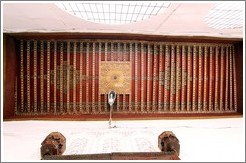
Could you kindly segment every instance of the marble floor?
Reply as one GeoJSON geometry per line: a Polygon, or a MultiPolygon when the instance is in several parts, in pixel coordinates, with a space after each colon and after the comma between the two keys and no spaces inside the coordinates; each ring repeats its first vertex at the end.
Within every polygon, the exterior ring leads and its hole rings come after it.
{"type": "Polygon", "coordinates": [[[187,162],[187,161],[196,162],[212,161],[223,162],[231,161],[232,162],[245,162],[245,133],[244,118],[221,118],[219,119],[166,120],[144,120],[122,121],[113,121],[114,128],[109,128],[108,121],[6,121],[2,122],[1,151],[1,161],[40,161],[40,151],[41,143],[49,133],[57,131],[63,134],[66,138],[66,149],[64,154],[86,154],[99,153],[122,152],[156,152],[160,151],[158,147],[158,136],[165,131],[171,131],[176,135],[180,142],[180,161],[187,162]]]}

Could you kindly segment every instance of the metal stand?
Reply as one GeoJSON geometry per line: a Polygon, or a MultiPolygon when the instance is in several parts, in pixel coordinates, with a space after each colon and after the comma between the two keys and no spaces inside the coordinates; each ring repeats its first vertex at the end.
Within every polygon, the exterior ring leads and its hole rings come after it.
{"type": "Polygon", "coordinates": [[[108,95],[108,102],[110,106],[110,113],[109,124],[109,128],[115,128],[116,126],[111,127],[113,126],[111,126],[112,118],[113,104],[116,98],[116,92],[114,91],[110,91],[108,95]]]}
{"type": "Polygon", "coordinates": [[[113,105],[110,105],[110,113],[109,124],[109,128],[116,128],[116,125],[112,126],[114,127],[111,126],[112,120],[112,115],[113,105]]]}
{"type": "Polygon", "coordinates": [[[111,124],[112,120],[111,115],[112,117],[112,105],[110,105],[110,113],[109,124],[109,128],[111,128],[111,124]]]}

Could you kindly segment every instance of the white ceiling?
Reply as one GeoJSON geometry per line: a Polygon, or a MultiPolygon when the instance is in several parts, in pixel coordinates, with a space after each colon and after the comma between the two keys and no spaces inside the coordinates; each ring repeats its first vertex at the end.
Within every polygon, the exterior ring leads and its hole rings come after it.
{"type": "MultiPolygon", "coordinates": [[[[235,11],[238,6],[243,6],[243,9],[236,18],[237,22],[231,20],[232,25],[225,28],[219,28],[215,26],[211,26],[210,22],[214,23],[217,21],[208,19],[211,14],[214,17],[212,12],[216,10],[216,4],[211,2],[202,2],[198,3],[194,2],[187,2],[171,3],[165,11],[151,17],[151,18],[136,22],[126,24],[114,25],[96,23],[82,19],[77,16],[74,16],[63,10],[53,3],[46,2],[42,3],[40,2],[16,3],[2,2],[1,9],[3,12],[3,32],[6,33],[35,32],[41,32],[45,33],[50,32],[68,32],[91,33],[119,33],[142,34],[178,36],[207,36],[229,38],[243,38],[244,24],[244,14],[245,2],[232,2],[240,4],[235,6],[235,11]],[[243,16],[240,16],[242,12],[243,16]]],[[[223,17],[217,16],[215,19],[222,22],[223,17]]],[[[232,9],[227,11],[227,16],[231,14],[232,9]]],[[[222,1],[221,3],[228,3],[222,1]]]]}

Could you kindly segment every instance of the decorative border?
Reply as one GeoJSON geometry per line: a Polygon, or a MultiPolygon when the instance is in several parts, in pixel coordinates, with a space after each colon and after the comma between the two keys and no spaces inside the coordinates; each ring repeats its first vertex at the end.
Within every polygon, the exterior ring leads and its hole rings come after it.
{"type": "Polygon", "coordinates": [[[197,52],[198,54],[197,50],[197,46],[193,46],[193,88],[192,92],[193,90],[192,97],[192,111],[195,111],[197,108],[197,84],[198,86],[197,81],[197,56],[198,56],[197,52]]]}
{"type": "Polygon", "coordinates": [[[203,57],[202,48],[203,47],[199,46],[199,58],[198,63],[199,61],[198,65],[199,69],[198,72],[199,70],[198,75],[199,73],[198,78],[199,78],[198,81],[198,111],[202,111],[203,110],[202,107],[203,109],[203,104],[202,100],[203,94],[202,95],[203,86],[202,84],[204,80],[203,75],[203,57]]]}
{"type": "Polygon", "coordinates": [[[44,78],[44,41],[41,41],[41,45],[40,43],[41,48],[41,52],[40,67],[40,78],[41,76],[40,81],[40,90],[41,88],[40,93],[40,100],[41,104],[40,111],[42,114],[44,111],[44,82],[43,84],[44,80],[43,82],[44,78]]]}
{"type": "Polygon", "coordinates": [[[186,69],[187,63],[186,58],[187,60],[186,54],[186,50],[184,44],[182,47],[182,83],[181,98],[181,110],[183,113],[186,109],[186,97],[187,87],[186,89],[187,83],[187,71],[186,69]],[[185,69],[186,71],[184,71],[185,69]]]}
{"type": "Polygon", "coordinates": [[[83,68],[82,70],[83,66],[83,43],[84,42],[80,41],[80,69],[79,67],[80,71],[80,77],[81,81],[79,85],[79,111],[82,113],[83,112],[82,107],[82,103],[83,95],[82,91],[84,90],[82,90],[83,86],[83,82],[82,78],[83,74],[83,68]]]}
{"type": "Polygon", "coordinates": [[[62,70],[60,72],[60,80],[59,78],[60,84],[60,112],[63,113],[64,112],[63,105],[63,42],[61,42],[60,53],[60,66],[62,70]]]}
{"type": "Polygon", "coordinates": [[[171,79],[170,84],[170,111],[175,111],[175,101],[176,85],[175,81],[176,77],[176,73],[174,72],[176,72],[175,53],[175,49],[174,45],[171,45],[171,65],[170,70],[171,72],[170,81],[171,79]]]}
{"type": "Polygon", "coordinates": [[[150,110],[150,64],[151,58],[150,49],[150,45],[148,42],[147,47],[147,51],[148,49],[147,54],[147,59],[148,57],[147,62],[147,94],[146,92],[147,96],[147,112],[151,111],[150,110]]]}
{"type": "MultiPolygon", "coordinates": [[[[223,100],[224,94],[224,73],[221,73],[220,78],[220,82],[221,80],[220,85],[220,111],[223,111],[224,109],[224,104],[223,100]]],[[[221,47],[221,67],[220,72],[223,72],[224,70],[224,57],[225,59],[224,48],[226,47],[221,47]]]]}
{"type": "Polygon", "coordinates": [[[21,112],[24,112],[24,49],[23,40],[21,40],[20,45],[21,43],[20,47],[21,51],[20,49],[20,58],[21,62],[20,60],[21,64],[20,62],[21,68],[21,73],[20,71],[21,75],[21,112]]]}
{"type": "Polygon", "coordinates": [[[31,103],[30,96],[30,90],[31,92],[30,87],[30,42],[28,39],[27,44],[27,59],[26,57],[27,65],[27,112],[30,113],[31,104],[29,103],[31,103]]]}
{"type": "Polygon", "coordinates": [[[157,54],[157,48],[155,43],[154,45],[153,57],[154,55],[153,60],[153,75],[152,79],[153,83],[153,91],[152,106],[152,112],[154,111],[155,113],[156,109],[156,102],[157,104],[156,97],[156,87],[157,75],[156,70],[157,72],[157,63],[158,65],[157,60],[157,56],[156,52],[157,54]]]}
{"type": "Polygon", "coordinates": [[[76,78],[77,72],[76,74],[77,70],[77,62],[76,57],[77,59],[77,53],[76,55],[77,51],[77,42],[74,41],[73,44],[74,42],[73,51],[73,109],[74,113],[76,111],[77,113],[76,98],[77,100],[76,95],[77,86],[76,82],[76,78]]]}
{"type": "Polygon", "coordinates": [[[207,46],[203,47],[205,48],[204,61],[204,90],[203,88],[204,92],[204,95],[203,108],[204,106],[203,111],[207,111],[207,98],[208,82],[208,60],[207,62],[208,54],[208,48],[207,46]]]}
{"type": "MultiPolygon", "coordinates": [[[[101,108],[101,95],[98,90],[98,111],[101,112],[102,111],[101,108]]],[[[102,42],[99,42],[99,60],[98,64],[101,65],[101,50],[102,42]]],[[[98,72],[99,70],[99,75],[100,73],[100,66],[98,72]]],[[[98,85],[98,89],[99,91],[99,87],[98,85]]],[[[99,76],[100,78],[100,75],[99,76]]]]}
{"type": "Polygon", "coordinates": [[[141,55],[140,53],[141,57],[141,112],[145,111],[144,110],[144,105],[143,107],[144,100],[144,96],[143,98],[144,94],[144,79],[143,81],[144,74],[144,70],[143,72],[144,66],[144,61],[143,46],[143,42],[141,42],[141,55]]]}
{"type": "Polygon", "coordinates": [[[181,59],[180,48],[179,44],[176,48],[176,54],[177,52],[176,57],[176,105],[175,110],[176,112],[180,111],[180,102],[181,104],[180,100],[181,101],[180,97],[181,95],[180,91],[182,87],[181,84],[182,80],[181,79],[181,59]]]}
{"type": "Polygon", "coordinates": [[[161,102],[163,98],[162,95],[162,87],[163,87],[161,83],[161,80],[163,80],[162,77],[163,79],[162,75],[163,69],[163,47],[164,46],[160,45],[159,54],[159,81],[158,85],[159,83],[158,96],[158,112],[161,112],[161,107],[162,109],[161,102]]]}
{"type": "Polygon", "coordinates": [[[229,70],[230,77],[230,81],[229,84],[230,82],[229,88],[230,86],[230,110],[229,108],[230,111],[233,110],[233,86],[232,75],[233,77],[232,71],[233,73],[232,66],[233,66],[232,63],[232,48],[230,45],[229,50],[229,62],[230,66],[229,64],[230,68],[230,72],[229,70]]]}
{"type": "MultiPolygon", "coordinates": [[[[225,88],[228,88],[229,78],[228,80],[229,74],[229,70],[228,72],[229,68],[229,53],[228,46],[226,46],[226,84],[225,88]]],[[[228,111],[228,89],[225,89],[225,111],[228,111]]]]}
{"type": "Polygon", "coordinates": [[[47,112],[50,112],[50,41],[47,41],[47,112]]]}
{"type": "Polygon", "coordinates": [[[137,66],[138,58],[138,47],[136,42],[135,45],[135,109],[134,107],[136,113],[138,110],[138,104],[137,106],[138,98],[138,89],[137,91],[138,87],[138,80],[136,80],[138,77],[138,64],[137,66]]]}
{"type": "Polygon", "coordinates": [[[213,75],[213,68],[214,70],[213,65],[213,61],[214,59],[213,54],[214,56],[213,52],[213,48],[215,47],[209,47],[210,49],[210,54],[209,52],[210,57],[209,72],[210,72],[209,83],[209,111],[213,111],[213,89],[214,91],[213,86],[213,84],[214,82],[212,77],[210,76],[213,75]]]}
{"type": "Polygon", "coordinates": [[[57,70],[56,72],[57,68],[57,41],[54,41],[54,113],[57,113],[57,98],[56,100],[57,94],[57,86],[56,88],[57,82],[56,83],[57,80],[57,70]]]}
{"type": "Polygon", "coordinates": [[[234,77],[233,75],[234,83],[234,110],[237,111],[237,84],[236,80],[237,82],[236,77],[237,79],[236,74],[236,70],[235,55],[235,49],[233,45],[232,49],[233,57],[233,71],[234,69],[233,73],[234,77]]]}
{"type": "Polygon", "coordinates": [[[218,96],[219,82],[219,48],[220,47],[216,46],[215,61],[215,90],[214,105],[215,111],[219,110],[218,96]]]}
{"type": "Polygon", "coordinates": [[[95,88],[95,42],[93,42],[93,46],[92,59],[92,77],[93,75],[92,82],[92,113],[96,113],[95,106],[94,102],[95,104],[95,90],[94,92],[95,88]]]}
{"type": "MultiPolygon", "coordinates": [[[[86,45],[87,46],[86,53],[86,77],[89,76],[89,42],[87,42],[86,45]]],[[[89,113],[89,103],[88,105],[89,99],[88,100],[89,97],[89,82],[90,81],[86,80],[86,113],[89,113]]]]}

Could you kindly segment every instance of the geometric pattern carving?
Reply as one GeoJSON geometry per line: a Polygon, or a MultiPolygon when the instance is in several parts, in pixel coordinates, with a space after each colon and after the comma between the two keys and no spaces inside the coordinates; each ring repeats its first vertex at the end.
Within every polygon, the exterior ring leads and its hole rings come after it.
{"type": "Polygon", "coordinates": [[[63,83],[63,93],[66,94],[67,94],[67,84],[68,80],[67,77],[67,73],[69,73],[69,87],[70,89],[74,89],[75,87],[75,85],[73,85],[73,80],[74,74],[75,72],[76,80],[75,78],[76,84],[79,84],[81,79],[80,78],[80,71],[78,70],[74,70],[74,66],[69,64],[65,61],[63,61],[63,66],[58,65],[56,66],[56,70],[51,70],[51,75],[50,73],[51,80],[51,84],[54,84],[54,71],[56,71],[57,78],[56,81],[56,88],[59,89],[60,89],[60,83],[63,83]],[[63,75],[61,78],[60,74],[60,71],[63,71],[63,75]]]}
{"type": "Polygon", "coordinates": [[[115,93],[122,94],[130,94],[131,92],[131,77],[130,62],[125,61],[123,62],[116,62],[108,61],[104,62],[102,61],[100,65],[100,72],[99,77],[100,75],[99,88],[99,93],[102,94],[106,94],[111,90],[113,90],[117,92],[115,93]]]}

